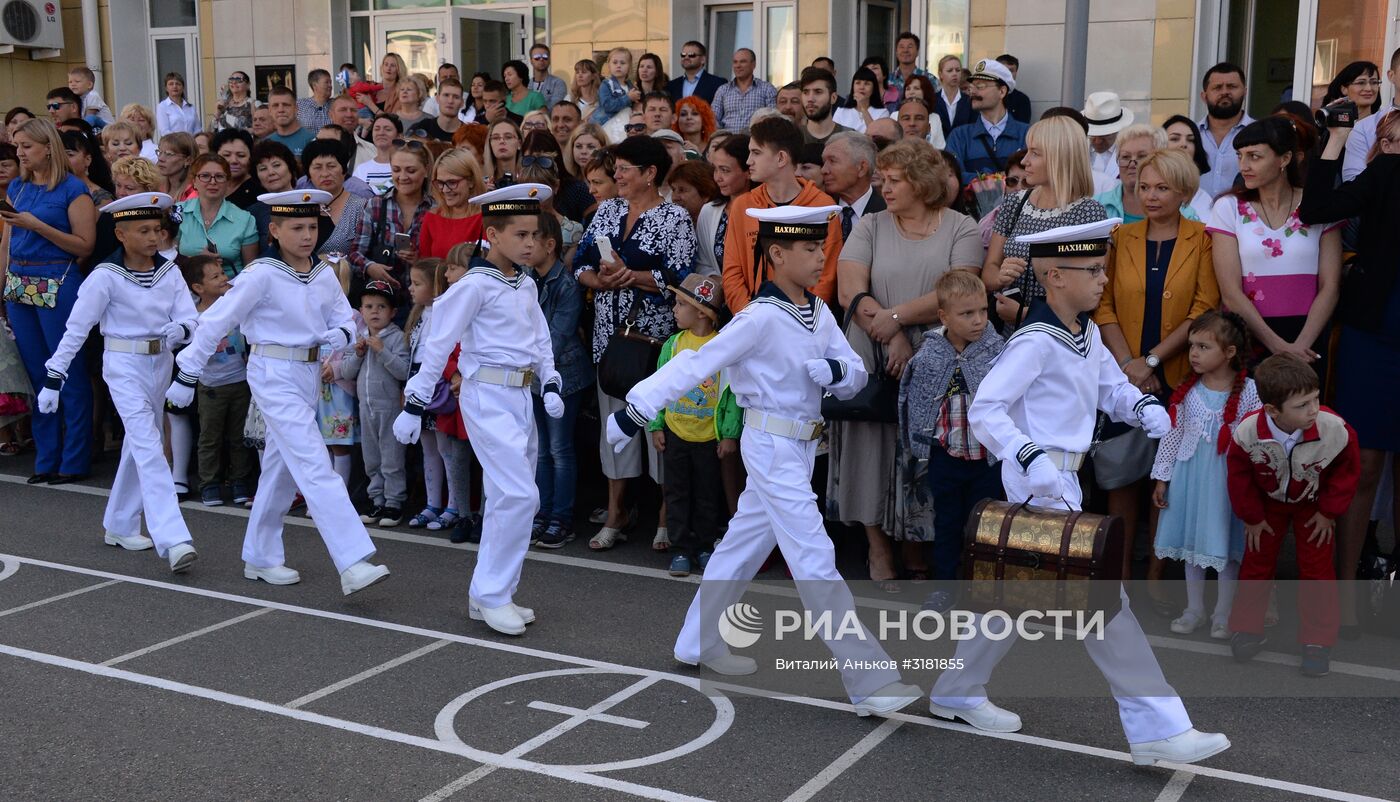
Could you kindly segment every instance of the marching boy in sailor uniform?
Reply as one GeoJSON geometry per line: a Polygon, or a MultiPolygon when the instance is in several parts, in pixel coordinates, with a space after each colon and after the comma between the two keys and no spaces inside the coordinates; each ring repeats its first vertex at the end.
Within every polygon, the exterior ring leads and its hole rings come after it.
{"type": "MultiPolygon", "coordinates": [[[[771,276],[744,310],[703,347],[678,354],[627,395],[628,406],[607,419],[608,440],[620,448],[662,408],[722,369],[728,372],[730,387],[745,412],[741,451],[749,479],[727,533],[711,557],[674,648],[676,660],[727,675],[751,674],[758,669],[753,659],[731,654],[719,637],[719,618],[741,595],[775,545],[781,549],[807,611],[844,623],[855,612],[851,593],[835,567],[833,543],[826,534],[810,483],[822,424],[820,406],[824,391],[844,399],[859,393],[868,379],[861,360],[853,353],[832,314],[819,299],[803,289],[817,284],[824,266],[823,242],[838,207],[788,207],[746,210],[759,224],[760,256],[771,262],[771,276]]],[[[901,682],[896,669],[858,667],[861,663],[890,665],[888,655],[867,630],[862,638],[828,636],[827,644],[842,666],[842,680],[859,716],[894,713],[916,700],[922,692],[901,682]]]]}
{"type": "Polygon", "coordinates": [[[541,382],[543,407],[553,419],[562,416],[561,380],[555,368],[548,324],[540,308],[536,285],[520,265],[529,265],[539,244],[539,205],[553,194],[546,185],[526,183],[498,189],[470,199],[482,207],[484,239],[490,246],[485,255],[473,257],[466,273],[434,301],[430,331],[420,347],[421,366],[405,387],[405,406],[394,425],[394,435],[405,444],[416,442],[422,429],[421,417],[452,350],[460,342],[458,368],[464,379],[458,396],[462,415],[472,436],[472,446],[482,466],[486,503],[478,558],[469,589],[469,616],[504,634],[520,635],[535,618],[533,610],[513,604],[540,497],[534,479],[538,445],[531,385],[537,375],[541,382]]]}
{"type": "Polygon", "coordinates": [[[283,520],[299,488],[339,573],[345,596],[388,578],[388,568],[367,562],[376,549],[331,464],[316,418],[320,391],[319,350],[322,343],[337,351],[349,345],[354,333],[352,313],[337,277],[327,263],[313,261],[318,215],[332,197],[319,189],[261,194],[258,199],[270,207],[270,233],[275,242],[268,254],[248,264],[226,293],[202,314],[196,336],[176,360],[179,371],[165,396],[176,408],[190,405],[200,375],[223,336],[237,325],[251,347],[246,376],[254,399],[266,422],[267,442],[262,461],[262,473],[243,544],[244,578],[280,585],[299,583],[300,573],[286,566],[282,537],[283,520]]]}
{"type": "Polygon", "coordinates": [[[179,511],[173,479],[163,452],[161,432],[165,378],[171,374],[171,348],[187,340],[194,330],[197,313],[179,268],[159,255],[161,222],[173,200],[163,193],[142,193],[111,202],[101,210],[112,214],[120,248],[95,268],[81,286],[63,337],[53,356],[45,364],[48,378],[36,401],[40,412],[55,413],[70,362],[83,345],[93,325],[99,325],[104,338],[103,375],[126,431],[119,466],[104,517],[104,543],[133,551],[155,547],[158,555],[168,558],[172,572],[186,571],[197,557],[189,531],[179,511]],[[150,539],[141,535],[141,515],[144,509],[150,539]]]}
{"type": "MultiPolygon", "coordinates": [[[[1023,326],[1014,333],[980,385],[967,416],[977,440],[1002,461],[1002,477],[1008,500],[1017,503],[1033,497],[1045,506],[1079,510],[1083,498],[1076,474],[1092,441],[1096,412],[1102,410],[1114,419],[1142,427],[1154,439],[1171,431],[1170,418],[1160,404],[1131,385],[1108,351],[1090,317],[1106,286],[1105,263],[1111,231],[1121,220],[1114,218],[1020,237],[1029,247],[1035,274],[1046,290],[1045,302],[1034,305],[1023,326]]],[[[1178,695],[1166,681],[1121,589],[1123,605],[1105,627],[1103,639],[1087,638],[1084,644],[1112,689],[1135,764],[1150,765],[1159,760],[1187,763],[1205,759],[1231,746],[1225,735],[1195,731],[1178,695]]],[[[940,718],[961,720],[982,730],[1011,733],[1020,729],[1020,718],[988,701],[984,684],[1016,638],[991,639],[981,636],[960,642],[955,655],[963,660],[964,670],[943,672],[930,694],[932,714],[940,718]]]]}

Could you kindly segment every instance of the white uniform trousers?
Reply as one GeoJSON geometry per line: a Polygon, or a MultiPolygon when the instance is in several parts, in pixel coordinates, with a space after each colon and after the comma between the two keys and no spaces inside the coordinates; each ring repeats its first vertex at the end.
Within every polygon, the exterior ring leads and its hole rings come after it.
{"type": "MultiPolygon", "coordinates": [[[[1190,729],[1192,725],[1181,699],[1167,682],[1140,625],[1131,611],[1126,593],[1121,591],[1122,608],[1105,627],[1103,639],[1090,638],[1083,641],[1087,651],[1109,684],[1119,708],[1120,720],[1128,743],[1140,743],[1172,737],[1190,729]]],[[[954,709],[975,707],[987,699],[985,685],[998,664],[1018,639],[1014,636],[998,640],[977,637],[959,642],[955,656],[963,661],[962,670],[947,670],[940,675],[930,694],[931,701],[954,709]]],[[[1074,472],[1061,471],[1063,499],[1037,499],[1038,504],[1066,509],[1081,509],[1082,492],[1074,472]]],[[[1029,496],[1027,478],[1015,461],[1004,461],[1002,465],[1003,483],[1009,500],[1023,501],[1029,496]]]]}
{"type": "Polygon", "coordinates": [[[252,395],[266,422],[266,445],[262,460],[262,471],[241,554],[246,563],[263,568],[284,565],[283,521],[298,488],[339,573],[374,554],[376,549],[351,502],[343,481],[334,471],[316,417],[320,391],[319,364],[268,358],[251,354],[246,374],[252,395]]]}
{"type": "Polygon", "coordinates": [[[158,554],[164,557],[171,546],[191,542],[191,535],[181,515],[171,472],[163,451],[161,429],[164,416],[164,394],[172,375],[173,357],[169,352],[147,355],[104,351],[102,374],[125,430],[118,469],[103,519],[104,528],[115,535],[136,536],[141,534],[141,515],[144,510],[148,531],[158,554]]]}
{"type": "Polygon", "coordinates": [[[534,479],[538,445],[532,395],[529,387],[514,388],[468,380],[463,382],[459,398],[460,408],[470,436],[470,442],[483,471],[484,504],[481,541],[469,589],[469,597],[482,607],[493,608],[512,603],[529,546],[533,519],[539,508],[539,492],[534,479]]]}
{"type": "MultiPolygon", "coordinates": [[[[818,442],[793,440],[745,427],[740,450],[749,477],[726,534],[706,565],[699,591],[691,603],[673,651],[680,660],[695,662],[716,658],[728,651],[719,634],[719,620],[730,605],[738,601],[776,544],[794,577],[804,607],[815,617],[831,612],[832,634],[855,608],[852,593],[835,566],[835,548],[825,529],[810,482],[818,442]]],[[[851,701],[859,702],[900,678],[898,670],[843,668],[840,674],[851,701]]],[[[863,640],[852,636],[828,639],[825,643],[843,667],[846,661],[887,661],[889,656],[865,627],[863,640]]]]}

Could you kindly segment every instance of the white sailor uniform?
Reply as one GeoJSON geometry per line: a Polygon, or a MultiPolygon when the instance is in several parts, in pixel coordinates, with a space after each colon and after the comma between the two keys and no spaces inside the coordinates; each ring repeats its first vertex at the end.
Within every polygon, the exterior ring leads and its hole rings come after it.
{"type": "MultiPolygon", "coordinates": [[[[834,545],[826,533],[810,482],[822,426],[821,399],[825,390],[842,399],[858,394],[868,380],[862,361],[851,349],[834,318],[823,302],[808,293],[806,306],[796,306],[774,285],[766,282],[750,304],[701,349],[681,352],[628,393],[626,415],[640,427],[659,410],[711,375],[725,369],[739,405],[745,410],[741,449],[748,480],[726,534],[706,565],[701,587],[690,606],[674,648],[676,658],[686,663],[704,663],[728,654],[718,630],[719,615],[740,597],[775,545],[781,550],[807,610],[843,621],[854,608],[852,594],[835,567],[834,545]],[[834,381],[825,388],[809,378],[807,361],[827,360],[834,381]]],[[[842,679],[851,701],[860,702],[901,678],[897,670],[842,668],[842,679]]],[[[888,655],[867,630],[863,636],[827,639],[827,645],[843,667],[850,661],[888,661],[888,655]]]]}
{"type": "Polygon", "coordinates": [[[353,314],[334,272],[322,261],[305,273],[297,272],[274,254],[253,260],[231,283],[229,291],[201,314],[199,327],[190,345],[177,357],[179,383],[193,387],[222,337],[237,325],[250,345],[247,378],[253,397],[266,422],[267,438],[258,490],[246,532],[242,556],[246,563],[257,568],[273,568],[286,564],[282,538],[283,520],[299,488],[339,573],[373,555],[376,549],[352,504],[343,482],[334,472],[315,417],[320,390],[319,352],[322,336],[331,329],[342,329],[345,343],[354,339],[353,314]]]}
{"type": "Polygon", "coordinates": [[[46,364],[48,389],[57,390],[66,379],[69,363],[84,344],[93,325],[98,325],[104,338],[103,376],[125,430],[119,465],[102,523],[108,533],[124,538],[140,537],[142,511],[157,553],[164,557],[171,546],[192,541],[179,509],[173,479],[162,446],[164,395],[172,369],[171,346],[186,341],[194,331],[197,315],[191,294],[177,266],[158,257],[154,271],[133,271],[126,268],[121,249],[94,269],[82,284],[60,344],[46,364]]]}
{"type": "Polygon", "coordinates": [[[469,590],[470,601],[484,609],[512,605],[540,498],[534,478],[538,446],[530,381],[537,376],[545,393],[556,397],[561,381],[555,369],[547,322],[540,307],[535,283],[521,268],[510,278],[485,259],[474,258],[466,274],[434,301],[429,333],[420,346],[420,370],[405,384],[405,411],[411,417],[421,415],[455,345],[461,345],[457,368],[463,377],[458,400],[463,418],[471,434],[471,445],[482,466],[485,502],[480,547],[469,590]]]}
{"type": "MultiPolygon", "coordinates": [[[[1061,498],[1036,498],[1044,506],[1080,509],[1082,496],[1075,471],[1092,441],[1096,412],[1101,410],[1116,420],[1140,426],[1143,410],[1158,403],[1131,385],[1100,338],[1099,331],[1086,312],[1079,316],[1080,333],[1071,334],[1047,304],[1036,304],[1024,325],[1012,335],[978,390],[967,414],[975,437],[1002,461],[1002,476],[1008,500],[1020,502],[1031,496],[1026,470],[1043,453],[1060,471],[1061,498]]],[[[1192,729],[1191,722],[1178,695],[1166,681],[1124,593],[1121,608],[1106,627],[1104,640],[1086,639],[1086,649],[1107,680],[1119,706],[1120,719],[1129,744],[1167,739],[1192,729]]],[[[929,697],[936,705],[955,709],[975,708],[987,700],[985,683],[1017,638],[991,640],[981,637],[960,642],[955,655],[963,661],[963,670],[941,673],[929,697]]]]}

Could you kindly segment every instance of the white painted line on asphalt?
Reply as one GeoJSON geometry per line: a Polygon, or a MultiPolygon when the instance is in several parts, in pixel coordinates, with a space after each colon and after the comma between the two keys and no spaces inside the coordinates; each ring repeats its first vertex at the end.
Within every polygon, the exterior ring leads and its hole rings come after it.
{"type": "Polygon", "coordinates": [[[846,770],[852,766],[902,726],[904,722],[892,719],[886,719],[881,724],[789,796],[784,802],[807,802],[827,786],[846,770]]]}
{"type": "MultiPolygon", "coordinates": [[[[274,609],[434,639],[441,639],[516,654],[623,673],[658,677],[695,688],[703,693],[714,691],[773,699],[817,708],[850,713],[855,711],[850,704],[823,699],[795,696],[729,683],[712,682],[699,677],[676,674],[460,635],[390,622],[181,585],[1,553],[0,559],[11,559],[29,565],[97,577],[160,589],[274,609]]],[[[1003,734],[980,731],[968,726],[920,716],[898,713],[885,717],[930,728],[1036,746],[1123,762],[1131,762],[1131,755],[1125,752],[1018,733],[1003,734]]],[[[1159,768],[1184,769],[1200,776],[1345,802],[1393,802],[1387,799],[1204,766],[1158,763],[1159,768]]]]}
{"type": "Polygon", "coordinates": [[[447,645],[453,641],[443,639],[436,641],[332,684],[286,703],[286,707],[297,709],[344,689],[405,664],[447,645]]]}
{"type": "Polygon", "coordinates": [[[1183,769],[1174,772],[1166,785],[1156,798],[1155,802],[1178,802],[1182,798],[1195,775],[1189,771],[1183,769]]]}
{"type": "Polygon", "coordinates": [[[4,581],[14,575],[20,569],[20,563],[10,560],[0,560],[0,581],[4,581]]]}
{"type": "Polygon", "coordinates": [[[582,709],[536,700],[527,704],[528,708],[559,714],[567,717],[584,716],[597,721],[635,729],[644,729],[651,723],[637,719],[614,716],[602,713],[591,713],[582,709]]]}
{"type": "MultiPolygon", "coordinates": [[[[673,577],[665,570],[532,550],[525,555],[527,560],[667,581],[699,585],[701,576],[673,577]]],[[[454,544],[442,538],[368,527],[371,538],[462,551],[477,552],[476,544],[454,544]]],[[[1146,635],[1153,648],[1210,655],[1231,656],[1227,646],[1156,635],[1146,635]]],[[[1333,673],[1400,683],[1400,670],[1336,660],[1329,665],[1333,673]]],[[[891,601],[856,595],[858,606],[863,609],[917,610],[916,603],[891,601]]],[[[244,518],[248,518],[251,511],[236,507],[204,507],[199,502],[187,501],[180,506],[190,511],[244,518]]],[[[1274,664],[1296,669],[1299,661],[1298,655],[1267,651],[1256,656],[1253,662],[1274,664]]],[[[111,496],[106,488],[69,484],[35,489],[77,493],[102,498],[111,496]]],[[[756,582],[748,587],[750,592],[795,599],[801,598],[795,589],[756,582]]],[[[287,516],[284,524],[315,530],[314,521],[298,516],[287,516]]],[[[0,473],[0,482],[25,485],[25,477],[0,473]]],[[[1027,630],[1053,631],[1049,625],[1029,623],[1027,630]]]]}
{"type": "Polygon", "coordinates": [[[471,772],[449,783],[422,798],[417,802],[442,802],[461,790],[494,772],[497,767],[489,765],[482,765],[471,772]]]}
{"type": "Polygon", "coordinates": [[[206,634],[214,632],[235,624],[272,612],[270,608],[261,608],[197,630],[115,657],[101,663],[104,666],[111,666],[143,656],[167,647],[188,641],[206,634]]]}
{"type": "Polygon", "coordinates": [[[123,580],[119,578],[99,583],[18,606],[0,611],[0,617],[7,616],[73,597],[117,584],[123,580]]]}
{"type": "MultiPolygon", "coordinates": [[[[101,677],[119,680],[254,711],[418,748],[469,758],[468,750],[442,741],[297,709],[231,693],[50,654],[0,644],[0,654],[101,677]]],[[[517,758],[499,757],[494,760],[496,767],[518,770],[664,802],[705,802],[699,798],[603,776],[598,776],[561,767],[542,764],[517,758]]]]}

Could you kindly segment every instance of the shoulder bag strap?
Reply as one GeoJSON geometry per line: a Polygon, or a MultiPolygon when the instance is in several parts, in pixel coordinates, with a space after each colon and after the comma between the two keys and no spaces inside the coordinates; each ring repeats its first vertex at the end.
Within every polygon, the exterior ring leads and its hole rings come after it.
{"type": "Polygon", "coordinates": [[[1004,172],[1005,168],[1005,163],[996,152],[994,145],[989,143],[990,135],[989,133],[985,139],[980,136],[976,137],[981,144],[996,167],[998,172],[1004,172]]]}
{"type": "MultiPolygon", "coordinates": [[[[1033,189],[1027,189],[1016,206],[1014,214],[1007,230],[1013,232],[1032,193],[1033,189]]],[[[1027,294],[1024,290],[1018,296],[1018,308],[1015,317],[1015,325],[1019,326],[1023,320],[1029,301],[1027,294]]],[[[1027,270],[1031,269],[1028,264],[1027,270]]]]}

